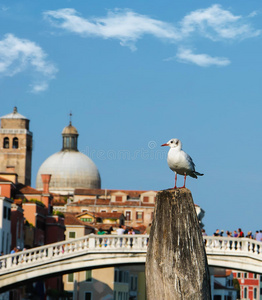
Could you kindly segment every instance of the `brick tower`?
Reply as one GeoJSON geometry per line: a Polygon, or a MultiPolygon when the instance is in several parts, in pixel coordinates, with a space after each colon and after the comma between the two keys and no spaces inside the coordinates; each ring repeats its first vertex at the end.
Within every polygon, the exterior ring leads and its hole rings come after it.
{"type": "Polygon", "coordinates": [[[7,115],[1,117],[0,140],[0,172],[12,173],[16,173],[18,176],[18,182],[27,185],[31,185],[31,171],[32,149],[32,132],[29,131],[29,120],[25,117],[17,112],[17,108],[15,106],[13,112],[7,115]]]}

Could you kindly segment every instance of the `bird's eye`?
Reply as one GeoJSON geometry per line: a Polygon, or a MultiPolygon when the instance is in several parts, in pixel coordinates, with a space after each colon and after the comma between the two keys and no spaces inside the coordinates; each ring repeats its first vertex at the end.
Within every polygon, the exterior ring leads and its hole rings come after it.
{"type": "Polygon", "coordinates": [[[170,142],[173,143],[173,141],[170,142]]]}

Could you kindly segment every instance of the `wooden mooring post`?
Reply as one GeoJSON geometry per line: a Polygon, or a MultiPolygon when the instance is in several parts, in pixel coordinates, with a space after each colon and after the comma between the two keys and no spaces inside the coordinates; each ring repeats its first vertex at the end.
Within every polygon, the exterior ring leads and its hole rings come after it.
{"type": "Polygon", "coordinates": [[[187,188],[160,191],[157,195],[155,211],[151,229],[146,262],[146,278],[147,300],[211,300],[211,294],[209,273],[204,244],[191,193],[187,188]]]}

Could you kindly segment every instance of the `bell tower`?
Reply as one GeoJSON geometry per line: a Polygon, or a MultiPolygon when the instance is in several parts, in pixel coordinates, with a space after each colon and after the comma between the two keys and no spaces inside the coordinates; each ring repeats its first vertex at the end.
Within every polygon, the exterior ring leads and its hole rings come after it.
{"type": "Polygon", "coordinates": [[[0,172],[5,173],[16,173],[18,176],[18,182],[27,185],[31,185],[31,172],[32,150],[32,132],[29,131],[29,120],[18,112],[15,106],[13,112],[7,115],[1,117],[0,140],[0,172]]]}

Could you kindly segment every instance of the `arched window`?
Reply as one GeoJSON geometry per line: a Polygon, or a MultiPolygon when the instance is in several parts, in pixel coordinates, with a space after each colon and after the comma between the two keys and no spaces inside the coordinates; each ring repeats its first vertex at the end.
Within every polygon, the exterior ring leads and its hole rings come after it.
{"type": "Polygon", "coordinates": [[[10,138],[6,137],[5,136],[3,144],[3,148],[7,149],[8,147],[9,149],[9,139],[10,138]]]}
{"type": "Polygon", "coordinates": [[[257,288],[254,288],[254,299],[257,299],[257,288]]]}
{"type": "Polygon", "coordinates": [[[246,300],[247,296],[247,288],[245,286],[244,291],[244,297],[246,300]]]}
{"type": "Polygon", "coordinates": [[[14,138],[13,139],[13,144],[12,148],[14,149],[18,149],[19,143],[18,142],[18,138],[16,137],[14,138]]]}

